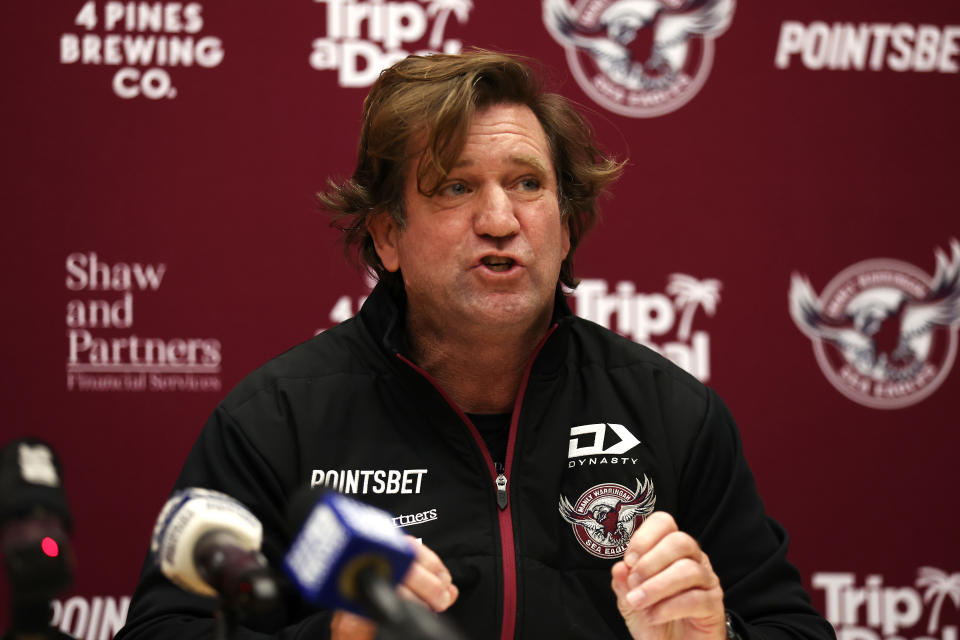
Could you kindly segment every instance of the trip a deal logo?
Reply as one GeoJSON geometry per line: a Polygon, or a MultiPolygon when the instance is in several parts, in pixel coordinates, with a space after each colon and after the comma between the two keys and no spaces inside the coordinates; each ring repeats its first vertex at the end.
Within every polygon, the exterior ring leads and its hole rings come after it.
{"type": "Polygon", "coordinates": [[[325,6],[325,33],[313,40],[309,61],[310,66],[317,71],[336,71],[338,86],[343,87],[369,87],[383,70],[411,54],[422,55],[436,53],[458,54],[463,47],[460,39],[447,37],[447,30],[455,24],[466,25],[474,8],[474,0],[422,0],[418,2],[389,0],[314,0],[325,6]]]}
{"type": "Polygon", "coordinates": [[[935,253],[936,266],[933,278],[912,264],[890,259],[871,259],[852,265],[833,278],[818,295],[807,277],[794,273],[788,300],[790,313],[797,326],[812,342],[816,359],[826,377],[836,389],[855,402],[871,408],[896,409],[916,404],[933,393],[950,373],[957,352],[957,330],[960,325],[960,243],[955,239],[950,242],[950,254],[937,249],[935,253]]]}
{"type": "Polygon", "coordinates": [[[695,318],[715,315],[720,301],[722,282],[714,278],[700,279],[685,273],[672,273],[669,277],[664,293],[638,291],[635,282],[621,281],[614,285],[603,279],[584,278],[571,293],[577,315],[618,333],[648,347],[669,359],[704,383],[709,382],[711,375],[711,334],[700,326],[694,327],[695,318]]]}
{"type": "Polygon", "coordinates": [[[917,568],[917,575],[912,585],[889,581],[888,576],[876,573],[860,576],[851,572],[816,572],[812,577],[813,596],[821,589],[823,594],[825,616],[835,629],[838,640],[958,640],[958,611],[960,607],[960,572],[951,572],[936,567],[925,566],[917,568]]]}
{"type": "Polygon", "coordinates": [[[731,24],[736,0],[578,0],[572,4],[567,0],[543,0],[543,19],[546,29],[565,50],[568,64],[581,89],[601,106],[617,114],[638,118],[655,117],[669,113],[683,106],[697,94],[707,80],[714,57],[714,40],[723,34],[731,24]]]}

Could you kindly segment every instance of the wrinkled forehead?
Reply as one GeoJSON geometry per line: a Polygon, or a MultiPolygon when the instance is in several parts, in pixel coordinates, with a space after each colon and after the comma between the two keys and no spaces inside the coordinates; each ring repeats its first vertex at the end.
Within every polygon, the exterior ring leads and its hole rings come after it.
{"type": "Polygon", "coordinates": [[[444,130],[431,130],[426,123],[415,128],[408,141],[404,172],[408,178],[417,178],[420,191],[430,191],[452,168],[470,163],[472,156],[482,152],[484,148],[502,140],[499,135],[509,135],[517,144],[516,153],[511,153],[511,160],[532,166],[547,174],[555,174],[554,157],[551,141],[534,111],[522,103],[498,102],[477,108],[462,117],[455,123],[446,123],[444,130]]]}
{"type": "Polygon", "coordinates": [[[453,166],[469,166],[479,161],[490,159],[514,165],[525,165],[546,176],[553,173],[553,164],[548,140],[543,127],[530,109],[521,105],[500,105],[477,114],[467,134],[465,144],[453,166]]]}

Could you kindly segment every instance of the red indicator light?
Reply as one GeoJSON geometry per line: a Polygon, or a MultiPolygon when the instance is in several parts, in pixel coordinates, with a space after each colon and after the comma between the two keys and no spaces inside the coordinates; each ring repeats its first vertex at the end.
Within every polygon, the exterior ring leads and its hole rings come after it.
{"type": "Polygon", "coordinates": [[[44,537],[41,542],[41,549],[47,556],[52,557],[57,557],[59,554],[59,548],[57,542],[53,538],[49,537],[44,537]]]}

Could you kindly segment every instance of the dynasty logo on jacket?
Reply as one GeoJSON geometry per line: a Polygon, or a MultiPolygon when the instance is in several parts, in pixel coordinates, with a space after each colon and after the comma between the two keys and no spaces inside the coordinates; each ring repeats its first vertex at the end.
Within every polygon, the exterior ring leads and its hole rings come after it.
{"type": "Polygon", "coordinates": [[[573,502],[562,492],[559,499],[559,514],[571,527],[574,537],[583,549],[593,556],[605,559],[623,557],[632,532],[654,510],[656,499],[653,480],[645,473],[641,473],[636,467],[640,461],[635,448],[642,445],[641,441],[626,425],[613,423],[597,423],[571,427],[568,451],[568,470],[580,470],[586,467],[595,467],[591,476],[604,475],[603,481],[587,488],[573,502]]]}

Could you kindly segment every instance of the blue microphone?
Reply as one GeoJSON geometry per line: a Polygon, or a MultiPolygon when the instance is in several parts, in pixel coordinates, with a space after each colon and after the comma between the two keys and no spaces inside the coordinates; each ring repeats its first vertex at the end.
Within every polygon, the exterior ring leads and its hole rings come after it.
{"type": "Polygon", "coordinates": [[[310,604],[349,611],[373,619],[382,625],[385,636],[408,640],[459,640],[464,636],[451,625],[419,604],[399,597],[395,589],[415,559],[411,542],[394,526],[390,513],[333,492],[324,493],[318,500],[316,493],[308,491],[292,498],[288,513],[294,539],[284,559],[284,567],[303,598],[310,604]]]}
{"type": "MultiPolygon", "coordinates": [[[[290,547],[284,561],[285,569],[306,601],[315,605],[322,605],[372,617],[364,592],[364,583],[385,581],[391,588],[401,581],[414,558],[414,553],[407,538],[394,526],[388,512],[347,498],[332,491],[322,496],[318,502],[312,493],[305,498],[312,506],[290,547]]],[[[298,505],[292,505],[291,512],[296,511],[298,505]]]]}

